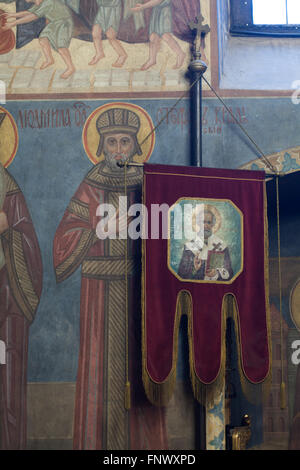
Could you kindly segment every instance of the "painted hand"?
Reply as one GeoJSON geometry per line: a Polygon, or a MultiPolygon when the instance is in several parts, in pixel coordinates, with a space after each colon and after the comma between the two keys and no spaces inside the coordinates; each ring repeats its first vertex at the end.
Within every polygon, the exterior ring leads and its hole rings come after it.
{"type": "Polygon", "coordinates": [[[197,256],[195,256],[194,261],[194,267],[197,272],[201,267],[202,263],[202,260],[197,256]]]}
{"type": "Polygon", "coordinates": [[[217,273],[216,269],[208,269],[206,273],[206,277],[207,276],[211,278],[215,277],[217,274],[217,273]]]}
{"type": "Polygon", "coordinates": [[[135,12],[141,11],[143,8],[143,4],[138,3],[134,6],[136,7],[132,7],[131,10],[135,12]]]}

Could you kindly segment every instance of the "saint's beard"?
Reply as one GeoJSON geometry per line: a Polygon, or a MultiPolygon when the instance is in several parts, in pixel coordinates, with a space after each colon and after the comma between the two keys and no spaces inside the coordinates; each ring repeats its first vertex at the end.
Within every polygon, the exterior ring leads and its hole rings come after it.
{"type": "Polygon", "coordinates": [[[208,239],[212,234],[212,230],[208,229],[205,229],[204,232],[204,239],[207,240],[208,240],[208,239]]]}
{"type": "Polygon", "coordinates": [[[114,172],[118,173],[122,173],[123,171],[123,166],[121,167],[117,164],[122,163],[124,164],[126,162],[131,161],[134,152],[129,153],[131,154],[119,153],[113,153],[105,151],[103,151],[105,159],[105,161],[108,167],[114,172]],[[121,157],[120,159],[116,159],[116,155],[121,157]]]}

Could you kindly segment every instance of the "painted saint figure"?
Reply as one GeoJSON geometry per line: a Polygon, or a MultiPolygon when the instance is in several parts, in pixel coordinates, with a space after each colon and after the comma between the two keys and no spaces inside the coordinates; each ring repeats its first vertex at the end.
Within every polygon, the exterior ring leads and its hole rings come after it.
{"type": "Polygon", "coordinates": [[[61,74],[61,78],[66,79],[72,75],[75,71],[75,67],[72,60],[69,48],[73,32],[73,22],[70,10],[64,3],[59,0],[26,0],[27,3],[34,3],[34,5],[27,10],[20,11],[15,13],[5,13],[6,20],[15,19],[15,21],[9,21],[3,29],[8,29],[18,25],[29,23],[40,18],[46,18],[47,24],[41,32],[39,36],[39,41],[45,60],[41,66],[42,70],[54,64],[54,59],[52,53],[52,48],[59,53],[66,65],[66,70],[61,74]]]}
{"type": "MultiPolygon", "coordinates": [[[[140,248],[138,242],[119,238],[99,239],[96,233],[100,218],[95,214],[99,205],[105,203],[112,204],[117,210],[120,196],[124,196],[124,171],[117,163],[131,160],[135,154],[141,155],[141,149],[137,139],[140,123],[139,115],[130,109],[119,107],[108,109],[100,113],[96,121],[96,127],[100,137],[97,155],[104,155],[104,159],[89,172],[73,196],[56,232],[54,242],[54,260],[57,282],[63,282],[81,265],[80,346],[76,391],[74,427],[74,449],[166,449],[167,445],[164,414],[164,410],[152,407],[146,398],[142,383],[141,361],[140,262],[140,248]],[[129,352],[128,372],[131,385],[131,407],[129,411],[125,409],[126,345],[128,341],[129,352]],[[124,258],[126,249],[128,257],[128,291],[126,286],[124,258]],[[126,337],[126,302],[128,292],[128,337],[126,337]]],[[[127,173],[127,187],[128,205],[140,201],[142,177],[139,167],[129,167],[127,173]]],[[[128,224],[127,217],[121,217],[116,211],[115,220],[118,226],[117,234],[128,224]]]]}
{"type": "Polygon", "coordinates": [[[19,187],[9,172],[1,166],[0,177],[0,194],[2,194],[3,203],[0,208],[0,240],[3,257],[0,269],[0,340],[6,344],[6,363],[0,366],[0,450],[18,450],[26,448],[26,398],[28,337],[30,325],[34,319],[39,302],[42,288],[42,261],[38,242],[30,215],[26,205],[24,197],[19,187]]]}
{"type": "Polygon", "coordinates": [[[117,37],[119,27],[121,18],[122,8],[121,0],[96,0],[98,9],[94,22],[92,33],[95,50],[95,56],[89,64],[94,65],[105,56],[103,51],[102,38],[102,34],[105,34],[111,45],[118,55],[117,60],[112,65],[115,67],[122,67],[127,59],[127,54],[117,37]]]}
{"type": "Polygon", "coordinates": [[[229,251],[227,244],[214,234],[218,229],[218,222],[221,217],[219,212],[214,206],[207,204],[200,204],[193,213],[193,228],[196,233],[196,237],[185,244],[178,271],[178,275],[183,279],[196,280],[219,281],[229,281],[233,275],[229,251]],[[198,207],[201,210],[197,211],[198,207]]]}
{"type": "Polygon", "coordinates": [[[144,4],[138,3],[132,9],[132,11],[139,12],[152,7],[152,14],[149,27],[149,59],[142,65],[141,70],[146,70],[156,64],[156,60],[161,40],[162,38],[175,53],[177,58],[174,68],[177,69],[182,66],[185,58],[185,54],[181,47],[172,34],[172,21],[171,0],[150,0],[144,4]]]}

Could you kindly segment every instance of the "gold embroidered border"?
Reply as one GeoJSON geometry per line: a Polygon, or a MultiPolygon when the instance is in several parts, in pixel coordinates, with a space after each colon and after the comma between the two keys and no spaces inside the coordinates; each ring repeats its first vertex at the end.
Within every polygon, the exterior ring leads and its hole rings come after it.
{"type": "Polygon", "coordinates": [[[89,211],[89,206],[81,201],[74,198],[72,198],[68,206],[68,211],[77,216],[85,221],[89,221],[90,216],[89,211]]]}
{"type": "MultiPolygon", "coordinates": [[[[125,262],[124,258],[108,259],[103,258],[93,259],[95,260],[89,259],[83,261],[82,268],[82,275],[86,277],[97,279],[101,279],[124,278],[126,272],[125,267],[125,262]]],[[[136,263],[134,259],[127,259],[127,275],[133,275],[136,269],[136,263]]]]}
{"type": "MultiPolygon", "coordinates": [[[[123,180],[122,175],[112,176],[110,174],[106,175],[99,171],[99,166],[103,166],[101,161],[100,164],[96,165],[87,175],[84,181],[88,184],[94,187],[100,188],[107,189],[111,191],[112,189],[117,190],[124,191],[124,184],[123,180]]],[[[141,186],[142,182],[142,174],[140,169],[133,168],[133,174],[127,174],[127,189],[131,190],[141,186]]]]}
{"type": "Polygon", "coordinates": [[[60,282],[64,280],[71,274],[75,271],[82,262],[85,256],[92,244],[94,240],[94,234],[91,230],[83,229],[80,240],[75,249],[66,260],[61,263],[56,269],[56,274],[57,282],[60,282]]]}
{"type": "Polygon", "coordinates": [[[223,180],[240,181],[259,182],[263,182],[262,181],[261,179],[247,178],[243,178],[223,177],[213,176],[203,175],[183,174],[172,173],[156,172],[149,172],[145,171],[144,173],[148,175],[152,175],[171,176],[176,176],[193,178],[210,179],[218,179],[223,180]]]}
{"type": "Polygon", "coordinates": [[[6,195],[12,195],[21,191],[18,185],[14,179],[9,173],[6,169],[5,171],[6,181],[6,195]]]}
{"type": "Polygon", "coordinates": [[[39,299],[35,292],[27,267],[22,244],[22,235],[17,231],[13,229],[9,229],[5,234],[3,238],[5,241],[3,242],[7,269],[10,283],[13,293],[13,295],[19,307],[28,320],[32,323],[35,312],[39,302],[39,299]]]}
{"type": "Polygon", "coordinates": [[[126,295],[125,291],[126,287],[124,280],[114,280],[108,283],[107,324],[107,380],[106,384],[108,399],[105,404],[107,415],[107,442],[106,449],[115,450],[127,449],[128,444],[128,415],[124,405],[124,395],[126,350],[125,343],[126,339],[124,335],[125,331],[125,317],[124,313],[125,309],[126,295]]]}

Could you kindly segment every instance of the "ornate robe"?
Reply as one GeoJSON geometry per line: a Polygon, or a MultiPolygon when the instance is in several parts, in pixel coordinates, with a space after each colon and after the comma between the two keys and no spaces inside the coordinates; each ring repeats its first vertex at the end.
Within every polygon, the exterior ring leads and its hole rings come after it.
{"type": "Polygon", "coordinates": [[[184,249],[178,271],[179,276],[183,279],[213,280],[218,281],[226,280],[227,281],[232,278],[233,274],[230,257],[229,250],[225,243],[219,238],[213,235],[208,238],[207,243],[206,243],[200,238],[187,243],[184,248],[184,249]],[[216,268],[216,274],[213,278],[207,277],[206,272],[211,267],[216,268]],[[201,260],[201,265],[200,269],[196,270],[194,264],[194,260],[197,255],[201,260]],[[216,264],[216,266],[210,266],[211,259],[215,256],[220,259],[216,264]]]}
{"type": "MultiPolygon", "coordinates": [[[[96,216],[97,207],[102,203],[109,203],[118,208],[119,196],[124,196],[124,178],[110,173],[105,163],[100,163],[91,170],[79,187],[69,205],[57,230],[54,241],[54,263],[58,283],[68,278],[81,264],[80,346],[75,405],[74,434],[74,449],[167,449],[164,413],[163,408],[155,408],[147,401],[142,385],[141,354],[140,269],[139,245],[137,241],[117,239],[98,240],[95,230],[100,218],[96,216]],[[129,358],[129,376],[131,384],[131,407],[129,411],[125,409],[125,391],[127,346],[129,358]],[[125,264],[124,255],[127,242],[128,306],[128,336],[126,335],[125,312],[126,293],[125,264]]],[[[130,167],[127,176],[128,204],[139,201],[142,177],[138,168],[130,167]]]]}
{"type": "Polygon", "coordinates": [[[9,450],[25,449],[26,445],[26,394],[28,335],[29,327],[34,318],[38,305],[42,287],[42,264],[39,246],[32,222],[22,192],[12,177],[5,170],[6,182],[6,195],[2,209],[7,215],[9,227],[0,237],[6,262],[0,271],[0,340],[6,344],[6,364],[0,366],[0,449],[9,450]]]}

